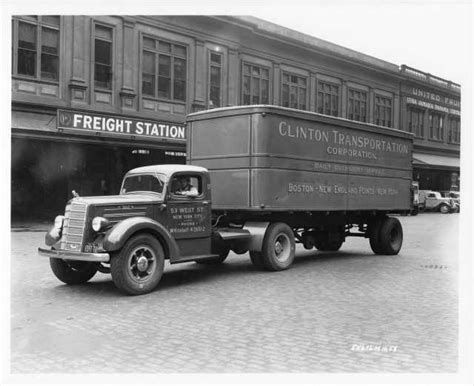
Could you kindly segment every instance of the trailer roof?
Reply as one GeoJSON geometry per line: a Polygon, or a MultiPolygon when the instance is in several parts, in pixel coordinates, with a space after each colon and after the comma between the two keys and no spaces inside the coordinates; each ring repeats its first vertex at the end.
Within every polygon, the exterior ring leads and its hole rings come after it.
{"type": "Polygon", "coordinates": [[[250,114],[260,113],[263,114],[267,113],[272,114],[283,115],[292,118],[297,118],[328,123],[346,127],[353,127],[374,132],[385,132],[385,134],[391,134],[400,137],[414,138],[413,134],[401,130],[369,123],[355,121],[340,117],[336,117],[317,113],[311,111],[301,110],[273,105],[246,105],[244,106],[237,106],[217,108],[209,110],[200,111],[187,115],[186,120],[188,122],[196,121],[204,119],[209,119],[227,116],[250,114]]]}

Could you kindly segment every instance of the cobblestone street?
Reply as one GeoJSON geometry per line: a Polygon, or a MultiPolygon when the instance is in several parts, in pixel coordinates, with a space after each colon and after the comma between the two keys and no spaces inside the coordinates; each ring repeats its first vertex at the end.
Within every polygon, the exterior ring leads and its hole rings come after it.
{"type": "Polygon", "coordinates": [[[349,238],[339,252],[306,251],[299,246],[294,265],[287,271],[272,273],[256,271],[250,262],[248,255],[231,255],[222,266],[207,267],[192,263],[166,265],[163,279],[155,292],[144,296],[126,297],[117,291],[108,275],[98,274],[87,285],[65,286],[53,276],[47,259],[37,256],[36,248],[43,245],[44,232],[12,232],[11,373],[71,373],[266,372],[350,372],[441,373],[457,371],[458,303],[457,287],[459,214],[422,214],[415,217],[400,217],[404,230],[404,245],[399,256],[374,256],[366,239],[349,238]]]}

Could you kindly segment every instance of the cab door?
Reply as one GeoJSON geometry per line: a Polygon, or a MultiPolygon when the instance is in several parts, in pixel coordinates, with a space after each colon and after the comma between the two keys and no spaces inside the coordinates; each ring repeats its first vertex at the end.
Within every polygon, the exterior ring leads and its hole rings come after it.
{"type": "Polygon", "coordinates": [[[177,242],[180,249],[180,255],[177,259],[170,261],[171,263],[186,260],[192,260],[191,256],[197,257],[211,254],[211,206],[209,184],[209,177],[206,173],[188,172],[177,172],[172,175],[168,184],[167,201],[167,221],[168,229],[177,242]],[[190,184],[197,189],[197,195],[193,196],[185,195],[179,193],[180,187],[180,179],[189,178],[190,184]]]}

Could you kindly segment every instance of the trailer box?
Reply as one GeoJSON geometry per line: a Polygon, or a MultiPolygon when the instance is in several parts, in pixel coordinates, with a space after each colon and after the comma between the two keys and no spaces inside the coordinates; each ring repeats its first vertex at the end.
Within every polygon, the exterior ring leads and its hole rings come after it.
{"type": "Polygon", "coordinates": [[[390,212],[402,212],[411,209],[412,151],[412,134],[371,124],[361,123],[314,113],[279,107],[262,105],[224,108],[195,113],[188,116],[188,139],[187,158],[188,164],[201,166],[209,169],[212,185],[212,206],[214,210],[261,211],[345,211],[374,210],[390,212]]]}

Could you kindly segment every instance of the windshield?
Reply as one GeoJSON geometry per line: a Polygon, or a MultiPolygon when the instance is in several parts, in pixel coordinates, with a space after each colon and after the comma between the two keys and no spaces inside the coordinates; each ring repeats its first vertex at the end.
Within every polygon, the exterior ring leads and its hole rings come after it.
{"type": "Polygon", "coordinates": [[[149,174],[143,174],[139,175],[131,175],[126,177],[122,185],[121,194],[125,194],[141,192],[152,192],[162,194],[164,187],[165,183],[165,179],[163,175],[149,174]]]}

